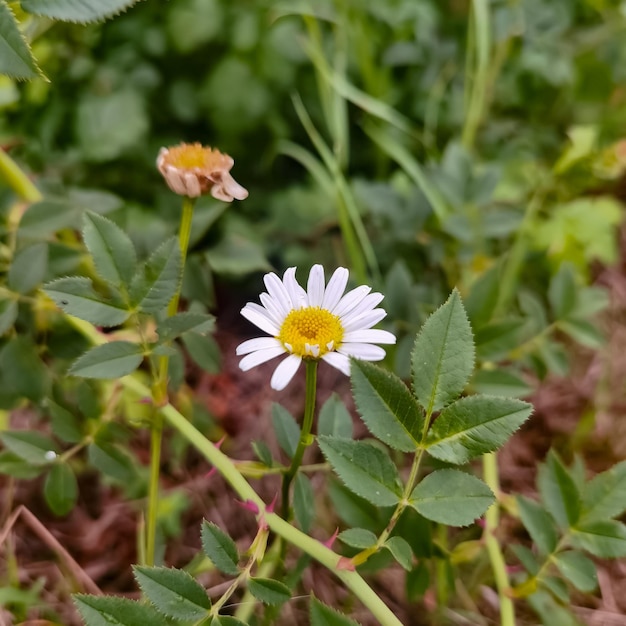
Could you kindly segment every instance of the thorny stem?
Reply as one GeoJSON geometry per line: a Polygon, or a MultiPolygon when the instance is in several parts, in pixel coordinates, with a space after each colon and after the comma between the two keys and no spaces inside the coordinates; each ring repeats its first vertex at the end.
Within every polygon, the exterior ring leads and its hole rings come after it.
{"type": "MultiPolygon", "coordinates": [[[[158,377],[153,386],[152,398],[155,409],[151,426],[150,451],[150,473],[148,497],[148,513],[146,525],[146,564],[150,566],[154,565],[156,540],[156,532],[158,512],[158,497],[162,443],[163,421],[162,415],[156,408],[167,402],[167,396],[169,356],[161,356],[159,360],[159,370],[158,377]]],[[[189,242],[195,200],[186,196],[183,199],[182,213],[179,234],[179,242],[183,272],[185,264],[189,242]]],[[[181,284],[180,283],[174,295],[168,306],[167,313],[169,318],[177,313],[180,296],[181,284]]]]}
{"type": "Polygon", "coordinates": [[[496,500],[487,511],[485,515],[485,526],[483,536],[494,575],[500,603],[500,620],[501,626],[515,626],[515,611],[513,602],[510,595],[511,589],[505,562],[501,547],[495,534],[499,523],[499,506],[498,499],[500,491],[497,463],[497,454],[493,452],[483,455],[483,477],[486,483],[496,495],[496,500]]]}
{"type": "Polygon", "coordinates": [[[302,427],[298,444],[290,466],[283,479],[282,488],[282,505],[281,509],[283,518],[289,519],[289,500],[290,486],[298,471],[302,463],[303,456],[306,449],[312,442],[311,433],[314,415],[316,394],[317,374],[317,370],[318,360],[305,360],[306,368],[306,385],[305,408],[302,427]]]}

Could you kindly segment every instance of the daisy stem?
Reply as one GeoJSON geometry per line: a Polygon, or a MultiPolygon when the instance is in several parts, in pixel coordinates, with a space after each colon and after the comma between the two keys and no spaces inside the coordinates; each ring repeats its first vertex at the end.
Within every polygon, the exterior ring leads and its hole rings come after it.
{"type": "MultiPolygon", "coordinates": [[[[154,565],[156,540],[156,534],[158,511],[158,497],[163,427],[163,418],[159,408],[168,402],[168,378],[169,356],[161,356],[159,360],[159,370],[158,377],[153,386],[152,396],[155,409],[151,426],[149,487],[148,496],[148,510],[146,528],[146,564],[150,566],[154,565]]],[[[184,270],[190,236],[195,199],[185,196],[183,200],[182,213],[179,234],[179,242],[182,262],[181,280],[172,299],[168,305],[167,316],[171,317],[177,313],[182,283],[182,274],[184,270]]]]}
{"type": "Polygon", "coordinates": [[[289,519],[289,496],[291,484],[301,466],[305,450],[312,442],[311,432],[312,428],[315,407],[317,378],[317,369],[318,361],[311,359],[305,359],[306,373],[306,384],[304,417],[298,445],[295,452],[290,466],[283,479],[282,490],[282,514],[284,519],[289,519]]]}

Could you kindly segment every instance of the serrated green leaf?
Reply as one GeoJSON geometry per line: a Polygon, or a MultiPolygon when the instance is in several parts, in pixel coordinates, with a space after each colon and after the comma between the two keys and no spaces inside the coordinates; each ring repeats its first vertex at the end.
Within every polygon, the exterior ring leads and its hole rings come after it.
{"type": "Polygon", "coordinates": [[[135,477],[135,469],[133,465],[132,460],[125,451],[118,447],[109,443],[102,442],[95,444],[90,444],[88,448],[88,458],[91,464],[104,474],[115,479],[121,483],[130,484],[135,477]]]}
{"type": "Polygon", "coordinates": [[[166,619],[151,606],[124,598],[108,596],[94,596],[79,594],[73,596],[74,603],[84,621],[86,626],[145,626],[149,624],[153,626],[168,626],[166,619]]]}
{"type": "Polygon", "coordinates": [[[236,576],[240,573],[237,565],[239,560],[239,555],[234,541],[215,524],[205,520],[202,525],[201,533],[203,549],[205,553],[218,570],[227,575],[236,576]]]}
{"type": "Polygon", "coordinates": [[[113,341],[93,348],[77,359],[72,365],[67,374],[87,378],[110,379],[117,379],[133,372],[143,361],[142,347],[135,343],[124,341],[113,341]]]}
{"type": "Polygon", "coordinates": [[[406,540],[399,536],[392,536],[385,542],[384,547],[390,551],[394,558],[406,571],[410,571],[413,566],[413,553],[410,546],[406,540]]]}
{"type": "Polygon", "coordinates": [[[626,461],[622,461],[608,470],[597,475],[584,486],[582,497],[583,507],[581,521],[585,523],[604,520],[619,516],[626,510],[626,461]]]}
{"type": "Polygon", "coordinates": [[[76,502],[78,495],[78,484],[74,473],[67,463],[55,463],[48,474],[44,484],[44,495],[47,503],[53,513],[58,516],[63,516],[69,513],[73,508],[76,502]]]}
{"type": "Polygon", "coordinates": [[[413,386],[417,399],[429,415],[455,399],[463,390],[473,370],[475,353],[471,327],[463,306],[459,293],[455,288],[445,304],[428,318],[417,336],[412,354],[412,364],[413,386]]]}
{"type": "Polygon", "coordinates": [[[546,509],[553,517],[559,526],[564,529],[574,525],[579,520],[581,509],[581,495],[574,480],[554,451],[550,451],[544,464],[540,466],[537,483],[546,509]]]}
{"type": "Polygon", "coordinates": [[[12,328],[18,315],[18,304],[16,300],[9,298],[5,298],[0,304],[0,336],[2,335],[12,328]]]}
{"type": "Polygon", "coordinates": [[[558,539],[558,532],[553,519],[543,507],[538,503],[522,496],[518,496],[517,501],[522,522],[541,554],[547,555],[554,551],[557,545],[558,539]]]}
{"type": "Polygon", "coordinates": [[[265,604],[272,605],[279,605],[289,600],[291,596],[291,592],[287,586],[280,582],[275,580],[264,578],[258,578],[254,577],[249,579],[247,585],[250,592],[253,596],[265,604]]]}
{"type": "Polygon", "coordinates": [[[25,11],[57,20],[81,23],[97,21],[105,19],[121,13],[141,0],[21,0],[22,7],[25,11]]]}
{"type": "Polygon", "coordinates": [[[364,422],[372,434],[391,447],[406,452],[415,451],[419,446],[422,439],[424,424],[424,417],[421,409],[402,380],[393,374],[367,361],[352,359],[351,374],[352,391],[356,406],[364,422]]]}
{"type": "Polygon", "coordinates": [[[339,533],[338,538],[340,541],[349,546],[360,549],[366,549],[377,543],[377,536],[372,531],[361,528],[350,528],[339,533]]]}
{"type": "Polygon", "coordinates": [[[595,522],[582,524],[573,530],[573,542],[576,547],[586,550],[595,556],[602,558],[621,558],[626,557],[626,525],[620,522],[613,520],[595,522]]]}
{"type": "Polygon", "coordinates": [[[556,554],[552,559],[562,575],[574,585],[579,590],[583,592],[592,592],[597,586],[597,576],[595,564],[590,559],[580,552],[573,550],[556,554]]]}
{"type": "Polygon", "coordinates": [[[7,283],[10,289],[21,294],[27,294],[42,283],[46,274],[48,263],[48,244],[44,242],[39,242],[27,246],[21,249],[15,256],[9,270],[8,275],[7,283]]]}
{"type": "Polygon", "coordinates": [[[21,80],[35,79],[40,73],[30,48],[22,34],[12,11],[5,0],[0,0],[0,73],[21,80]]]}
{"type": "Polygon", "coordinates": [[[291,414],[283,407],[276,403],[272,403],[272,423],[275,434],[280,447],[287,455],[291,460],[297,448],[300,436],[300,428],[291,414]]]}
{"type": "Polygon", "coordinates": [[[509,438],[531,414],[533,409],[532,405],[517,399],[475,395],[462,398],[444,409],[431,426],[427,438],[427,450],[434,457],[449,463],[462,464],[480,455],[494,451],[504,444],[509,438]]]}
{"type": "Polygon", "coordinates": [[[176,292],[181,278],[182,266],[182,259],[178,239],[172,237],[159,246],[133,278],[130,293],[131,301],[143,312],[155,314],[160,312],[169,304],[176,292]]]}
{"type": "Polygon", "coordinates": [[[206,372],[214,374],[220,372],[221,355],[219,346],[213,337],[201,335],[195,332],[187,332],[182,335],[182,339],[189,355],[194,362],[206,372]]]}
{"type": "Polygon", "coordinates": [[[315,495],[309,479],[302,473],[297,473],[294,483],[293,504],[295,517],[302,531],[308,533],[315,518],[315,495]]]}
{"type": "Polygon", "coordinates": [[[374,504],[380,506],[391,506],[397,504],[401,496],[398,472],[388,455],[379,448],[364,442],[326,436],[318,437],[320,449],[339,477],[350,490],[374,504]]]}
{"type": "Polygon", "coordinates": [[[548,291],[548,297],[555,319],[564,319],[573,311],[576,305],[577,295],[574,269],[572,265],[568,263],[562,263],[558,271],[551,279],[548,291]]]}
{"type": "Polygon", "coordinates": [[[0,433],[0,439],[8,449],[22,459],[34,465],[47,465],[56,458],[58,449],[54,441],[44,434],[35,431],[17,430],[5,431],[0,433]]]}
{"type": "Polygon", "coordinates": [[[320,410],[317,422],[317,434],[337,437],[352,438],[353,434],[353,427],[352,418],[345,405],[336,393],[333,393],[324,404],[320,410]]]}
{"type": "Polygon", "coordinates": [[[93,258],[96,269],[102,278],[117,286],[126,286],[131,280],[136,268],[137,262],[136,252],[133,243],[125,232],[109,219],[91,211],[86,211],[83,216],[83,236],[84,242],[93,258]]]}
{"type": "Polygon", "coordinates": [[[427,476],[416,486],[411,495],[409,502],[419,513],[428,519],[452,526],[463,526],[471,524],[475,519],[482,515],[493,502],[495,498],[490,488],[482,481],[474,476],[458,470],[450,469],[442,469],[433,472],[427,476]]]}
{"type": "Polygon", "coordinates": [[[90,279],[85,277],[64,277],[48,283],[42,287],[46,294],[64,311],[69,314],[92,323],[97,326],[111,327],[121,325],[131,314],[122,303],[121,298],[107,302],[103,297],[94,290],[90,279]]]}
{"type": "Polygon", "coordinates": [[[215,317],[209,314],[189,312],[191,311],[185,311],[165,319],[158,325],[157,330],[160,342],[166,342],[174,339],[187,332],[192,331],[197,334],[202,334],[212,332],[215,327],[215,317]]]}
{"type": "Polygon", "coordinates": [[[133,569],[135,577],[143,593],[154,606],[163,614],[174,619],[188,621],[197,621],[207,617],[207,612],[211,607],[211,603],[204,588],[188,573],[179,569],[160,567],[134,566],[133,569]]]}
{"type": "Polygon", "coordinates": [[[63,407],[50,400],[45,403],[51,417],[51,424],[54,434],[61,439],[69,443],[76,443],[82,440],[82,436],[79,422],[75,415],[63,407]]]}
{"type": "Polygon", "coordinates": [[[313,596],[310,603],[310,620],[311,626],[360,626],[359,623],[351,619],[319,601],[313,596]]]}

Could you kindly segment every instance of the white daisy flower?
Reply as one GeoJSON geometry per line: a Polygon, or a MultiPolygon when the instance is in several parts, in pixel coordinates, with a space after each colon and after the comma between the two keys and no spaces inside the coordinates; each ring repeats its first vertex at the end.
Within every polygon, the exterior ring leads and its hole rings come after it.
{"type": "Polygon", "coordinates": [[[369,286],[360,286],[344,294],[349,274],[347,268],[336,269],[326,286],[323,267],[315,264],[310,271],[306,292],[295,279],[296,267],[286,269],[282,280],[274,273],[265,274],[264,282],[268,292],[260,295],[261,304],[249,303],[240,311],[243,316],[270,336],[246,340],[236,348],[237,355],[245,355],[238,366],[244,371],[284,354],[288,355],[277,367],[271,379],[271,388],[283,390],[293,377],[303,359],[322,359],[345,374],[350,375],[350,357],[371,361],[382,360],[385,355],[385,350],[375,344],[394,344],[397,340],[391,332],[371,328],[387,315],[383,308],[376,308],[383,298],[381,293],[372,293],[369,286]]]}

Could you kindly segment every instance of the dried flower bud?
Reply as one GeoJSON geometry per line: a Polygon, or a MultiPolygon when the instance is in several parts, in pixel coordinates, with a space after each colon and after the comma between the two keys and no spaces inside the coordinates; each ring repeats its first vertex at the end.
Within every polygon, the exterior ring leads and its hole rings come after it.
{"type": "Polygon", "coordinates": [[[209,193],[215,198],[230,203],[233,199],[244,200],[248,195],[248,191],[236,182],[229,173],[235,162],[230,156],[222,153],[218,150],[205,147],[198,143],[188,144],[183,143],[171,148],[161,148],[157,160],[157,167],[171,190],[178,194],[194,198],[209,193]]]}

